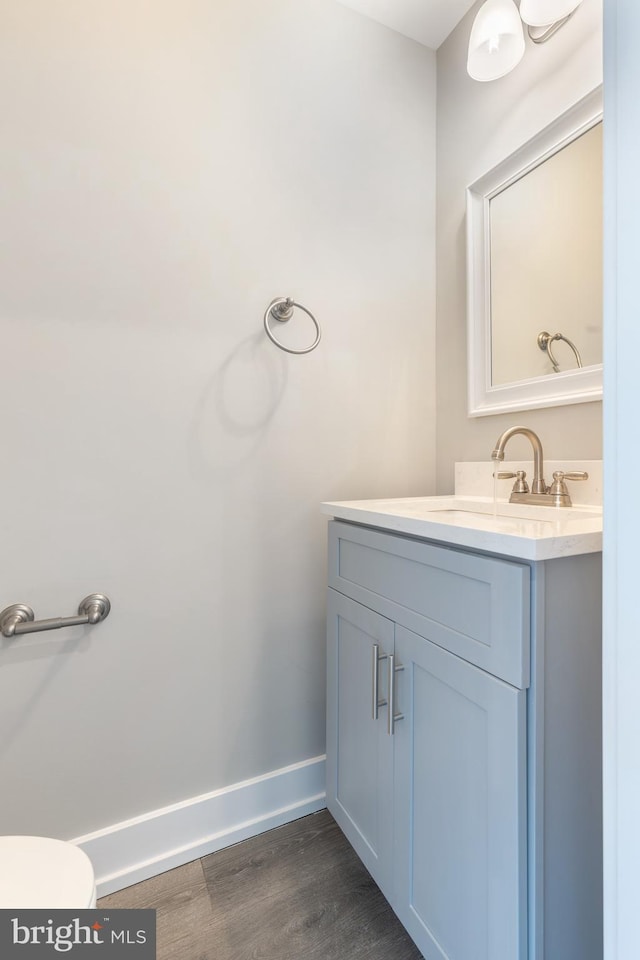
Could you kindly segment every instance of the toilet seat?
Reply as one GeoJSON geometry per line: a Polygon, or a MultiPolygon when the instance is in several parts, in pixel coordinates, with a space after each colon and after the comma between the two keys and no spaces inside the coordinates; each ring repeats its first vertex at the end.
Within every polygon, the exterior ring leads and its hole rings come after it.
{"type": "Polygon", "coordinates": [[[50,838],[29,836],[0,836],[0,909],[81,909],[95,907],[96,891],[93,867],[89,858],[80,848],[70,843],[50,838]]]}

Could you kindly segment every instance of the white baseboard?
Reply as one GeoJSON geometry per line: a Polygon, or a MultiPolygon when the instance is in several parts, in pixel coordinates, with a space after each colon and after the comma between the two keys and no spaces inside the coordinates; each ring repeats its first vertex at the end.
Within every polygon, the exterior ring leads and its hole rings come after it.
{"type": "Polygon", "coordinates": [[[325,808],[325,756],[310,759],[231,786],[192,798],[72,840],[85,851],[93,863],[100,897],[301,817],[325,808]]]}

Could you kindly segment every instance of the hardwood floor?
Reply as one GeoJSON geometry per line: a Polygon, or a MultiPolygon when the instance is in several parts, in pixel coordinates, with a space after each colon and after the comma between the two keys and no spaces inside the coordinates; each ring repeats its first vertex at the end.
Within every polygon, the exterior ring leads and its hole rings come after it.
{"type": "Polygon", "coordinates": [[[157,909],[157,960],[420,960],[421,955],[326,809],[101,899],[100,907],[146,907],[157,909]]]}

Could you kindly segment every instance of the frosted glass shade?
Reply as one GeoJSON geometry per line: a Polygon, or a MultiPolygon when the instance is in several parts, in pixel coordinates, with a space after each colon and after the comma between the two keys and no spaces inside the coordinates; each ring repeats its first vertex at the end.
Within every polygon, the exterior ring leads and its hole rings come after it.
{"type": "Polygon", "coordinates": [[[522,22],[513,0],[486,0],[476,15],[471,32],[468,51],[467,70],[472,78],[479,81],[491,81],[507,74],[518,64],[525,51],[525,43],[522,22]]]}
{"type": "Polygon", "coordinates": [[[537,27],[547,26],[561,20],[573,12],[583,0],[521,0],[520,9],[520,16],[527,25],[537,27]]]}

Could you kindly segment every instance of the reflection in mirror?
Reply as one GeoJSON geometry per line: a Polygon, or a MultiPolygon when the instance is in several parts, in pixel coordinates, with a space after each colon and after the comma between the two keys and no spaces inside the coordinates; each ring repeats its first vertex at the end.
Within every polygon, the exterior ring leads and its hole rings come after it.
{"type": "Polygon", "coordinates": [[[498,385],[602,363],[602,126],[601,122],[490,199],[491,343],[491,382],[498,385]]]}
{"type": "Polygon", "coordinates": [[[596,400],[602,397],[602,88],[598,87],[467,189],[468,345],[468,411],[473,416],[596,400]]]}

